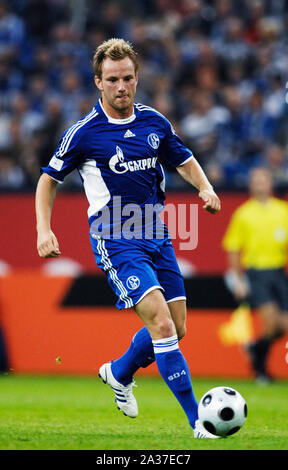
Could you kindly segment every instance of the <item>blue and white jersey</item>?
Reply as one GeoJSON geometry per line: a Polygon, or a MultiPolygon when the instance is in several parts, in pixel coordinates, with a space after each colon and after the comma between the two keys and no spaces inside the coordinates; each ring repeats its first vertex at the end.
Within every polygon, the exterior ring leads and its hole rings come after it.
{"type": "Polygon", "coordinates": [[[91,223],[105,207],[112,210],[115,199],[122,208],[130,204],[136,205],[143,209],[147,204],[163,206],[165,197],[165,176],[161,162],[176,167],[183,164],[193,157],[192,153],[175,133],[169,121],[162,115],[150,107],[140,104],[134,104],[134,112],[128,119],[115,119],[110,117],[105,113],[100,99],[90,113],[67,130],[62,137],[58,147],[47,167],[41,169],[61,184],[66,175],[77,168],[83,181],[84,188],[89,203],[88,216],[91,223]]]}

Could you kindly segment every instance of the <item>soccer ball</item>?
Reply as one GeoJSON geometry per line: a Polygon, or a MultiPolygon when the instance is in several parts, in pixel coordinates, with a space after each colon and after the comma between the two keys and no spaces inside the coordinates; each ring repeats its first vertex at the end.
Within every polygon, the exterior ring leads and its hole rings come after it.
{"type": "Polygon", "coordinates": [[[219,436],[229,436],[239,431],[246,421],[247,415],[247,406],[245,401],[239,392],[232,388],[227,386],[221,386],[213,388],[204,394],[199,403],[198,409],[199,419],[205,429],[212,434],[219,436]]]}

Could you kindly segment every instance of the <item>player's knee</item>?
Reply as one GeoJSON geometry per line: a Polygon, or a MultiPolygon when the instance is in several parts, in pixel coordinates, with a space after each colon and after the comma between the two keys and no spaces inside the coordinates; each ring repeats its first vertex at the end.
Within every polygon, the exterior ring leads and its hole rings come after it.
{"type": "Polygon", "coordinates": [[[157,334],[162,338],[167,338],[172,336],[176,334],[175,326],[172,319],[168,317],[162,317],[164,318],[159,318],[156,323],[157,334]]]}

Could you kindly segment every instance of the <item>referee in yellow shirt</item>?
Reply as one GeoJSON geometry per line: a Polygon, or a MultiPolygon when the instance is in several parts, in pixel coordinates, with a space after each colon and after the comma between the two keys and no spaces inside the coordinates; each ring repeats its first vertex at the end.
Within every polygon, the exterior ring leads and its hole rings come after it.
{"type": "Polygon", "coordinates": [[[266,369],[266,364],[270,348],[273,342],[288,331],[288,285],[285,270],[287,259],[288,237],[288,204],[272,196],[273,189],[272,178],[268,170],[264,168],[256,168],[251,173],[249,190],[251,195],[249,200],[236,209],[231,219],[223,240],[223,247],[227,251],[229,269],[231,276],[234,280],[233,287],[234,295],[238,301],[248,298],[252,308],[257,308],[262,318],[263,326],[262,336],[254,342],[247,345],[247,350],[250,356],[252,366],[256,377],[259,381],[266,382],[272,380],[266,369]]]}

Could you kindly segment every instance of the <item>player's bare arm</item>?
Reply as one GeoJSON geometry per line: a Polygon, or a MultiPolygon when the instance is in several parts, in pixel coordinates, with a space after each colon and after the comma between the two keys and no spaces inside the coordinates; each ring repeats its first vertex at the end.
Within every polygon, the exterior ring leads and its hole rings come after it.
{"type": "Polygon", "coordinates": [[[57,239],[51,229],[50,222],[58,183],[47,174],[45,173],[39,179],[36,191],[35,204],[36,213],[37,231],[38,235],[37,240],[37,248],[39,256],[43,258],[57,257],[61,255],[57,239]]]}
{"type": "Polygon", "coordinates": [[[181,165],[176,168],[179,174],[188,182],[198,189],[199,193],[199,196],[205,203],[203,207],[204,209],[213,214],[217,213],[221,208],[221,204],[219,199],[217,195],[214,191],[212,186],[208,180],[204,172],[199,164],[193,156],[187,163],[181,165]]]}

